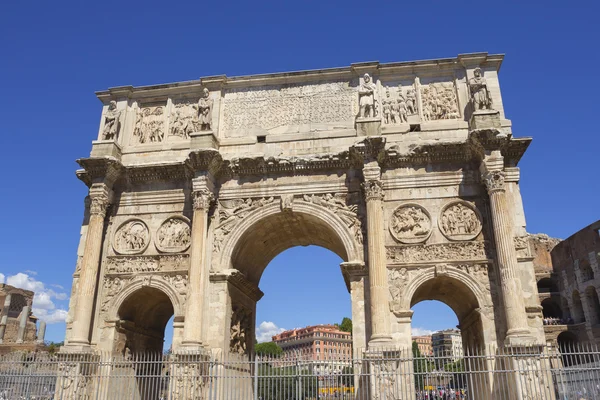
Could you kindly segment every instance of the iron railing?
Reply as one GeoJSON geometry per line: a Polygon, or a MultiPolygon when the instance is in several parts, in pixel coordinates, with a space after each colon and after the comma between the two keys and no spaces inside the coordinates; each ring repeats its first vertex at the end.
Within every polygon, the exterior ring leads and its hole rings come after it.
{"type": "Polygon", "coordinates": [[[411,349],[379,349],[356,352],[354,356],[346,358],[320,354],[313,358],[301,353],[276,357],[262,356],[253,357],[209,351],[194,353],[113,355],[109,354],[29,353],[12,353],[0,357],[0,400],[27,399],[162,399],[240,399],[263,400],[338,399],[418,400],[451,399],[553,399],[561,400],[600,399],[600,352],[596,346],[573,345],[560,347],[539,346],[466,350],[458,349],[444,354],[416,356],[411,349]]]}

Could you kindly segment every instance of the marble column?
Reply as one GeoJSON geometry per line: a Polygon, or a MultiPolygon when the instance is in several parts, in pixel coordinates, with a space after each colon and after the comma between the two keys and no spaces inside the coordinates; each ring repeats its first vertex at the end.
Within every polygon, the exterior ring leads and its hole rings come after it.
{"type": "Polygon", "coordinates": [[[90,207],[90,214],[82,262],[75,309],[72,328],[72,336],[68,345],[79,346],[85,346],[89,345],[90,332],[98,273],[101,255],[103,233],[106,213],[109,203],[109,198],[108,187],[103,184],[93,184],[90,190],[89,194],[91,202],[90,207]]]}
{"type": "Polygon", "coordinates": [[[5,298],[3,307],[0,313],[0,316],[7,315],[11,304],[12,294],[10,293],[9,292],[5,298]]]}
{"type": "Polygon", "coordinates": [[[39,344],[43,344],[44,342],[45,333],[46,329],[46,323],[45,321],[41,321],[40,324],[38,331],[37,338],[36,342],[39,344]]]}
{"type": "Polygon", "coordinates": [[[206,264],[206,246],[208,227],[208,214],[213,198],[212,192],[205,188],[193,191],[193,208],[194,206],[192,225],[190,259],[190,264],[188,278],[188,295],[186,301],[185,315],[182,346],[187,347],[198,347],[202,346],[202,326],[204,318],[203,314],[206,295],[206,289],[209,276],[206,264]]]}
{"type": "Polygon", "coordinates": [[[24,306],[20,316],[18,333],[17,336],[16,343],[19,344],[23,343],[25,339],[27,324],[28,318],[29,320],[30,307],[28,306],[24,306]]]}
{"type": "Polygon", "coordinates": [[[389,318],[389,312],[388,292],[389,292],[386,262],[385,240],[383,206],[383,200],[384,196],[383,185],[380,179],[380,168],[375,162],[366,165],[363,171],[365,177],[364,188],[366,204],[367,221],[368,264],[369,278],[371,321],[372,327],[370,345],[387,344],[391,341],[389,318]]]}
{"type": "Polygon", "coordinates": [[[7,323],[7,315],[3,315],[0,320],[0,345],[1,343],[2,345],[4,336],[7,323]]]}
{"type": "Polygon", "coordinates": [[[514,235],[511,211],[508,206],[505,182],[504,161],[499,151],[493,151],[484,161],[481,166],[482,178],[489,194],[495,243],[501,288],[507,327],[507,344],[520,344],[522,339],[530,339],[530,332],[527,321],[527,317],[524,304],[521,283],[518,273],[517,255],[514,243],[514,235]]]}

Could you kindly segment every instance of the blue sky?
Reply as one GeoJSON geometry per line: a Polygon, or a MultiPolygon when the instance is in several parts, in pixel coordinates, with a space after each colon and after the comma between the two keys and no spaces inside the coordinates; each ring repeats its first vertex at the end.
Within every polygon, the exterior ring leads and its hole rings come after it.
{"type": "MultiPolygon", "coordinates": [[[[40,1],[3,2],[0,11],[0,129],[3,139],[0,196],[0,278],[38,290],[37,312],[56,323],[49,325],[47,339],[62,340],[64,312],[70,290],[86,189],[75,177],[75,159],[88,155],[100,121],[101,105],[93,92],[115,86],[156,84],[222,74],[227,76],[342,66],[361,61],[391,62],[455,56],[460,53],[484,51],[507,54],[500,76],[506,116],[512,120],[514,135],[535,137],[521,164],[521,184],[529,232],[542,232],[564,238],[599,218],[597,158],[600,139],[596,121],[600,94],[597,14],[600,7],[592,1],[414,2],[363,2],[349,1],[206,2],[40,1]]],[[[324,251],[307,248],[282,253],[266,271],[261,286],[266,295],[259,305],[258,323],[266,321],[285,328],[319,322],[334,322],[349,314],[349,302],[335,255],[324,251]],[[332,283],[323,287],[309,272],[318,271],[321,281],[332,283]],[[287,277],[288,283],[279,283],[279,277],[287,277]]],[[[454,325],[452,313],[440,313],[436,306],[424,305],[415,317],[415,326],[430,330],[454,325]]]]}

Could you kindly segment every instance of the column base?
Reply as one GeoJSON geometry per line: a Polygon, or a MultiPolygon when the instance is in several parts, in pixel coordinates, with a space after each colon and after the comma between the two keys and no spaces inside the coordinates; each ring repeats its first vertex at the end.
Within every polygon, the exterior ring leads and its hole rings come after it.
{"type": "Polygon", "coordinates": [[[77,343],[69,342],[68,344],[61,347],[58,353],[73,354],[77,353],[80,354],[87,354],[94,353],[94,349],[90,344],[86,343],[77,343]]]}
{"type": "Polygon", "coordinates": [[[505,345],[511,347],[530,346],[539,344],[537,339],[531,335],[530,331],[526,329],[516,329],[514,330],[509,330],[505,339],[505,345]]]}
{"type": "Polygon", "coordinates": [[[389,348],[392,344],[392,337],[389,335],[373,335],[370,340],[368,344],[369,349],[372,348],[383,348],[387,347],[389,348]]]}
{"type": "Polygon", "coordinates": [[[207,346],[200,342],[188,342],[184,341],[179,348],[178,352],[182,353],[195,352],[202,351],[207,349],[207,346]]]}

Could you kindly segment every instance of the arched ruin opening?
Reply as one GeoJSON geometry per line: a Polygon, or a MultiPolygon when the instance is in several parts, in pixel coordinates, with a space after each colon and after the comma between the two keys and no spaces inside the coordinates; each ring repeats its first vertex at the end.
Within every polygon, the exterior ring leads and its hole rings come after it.
{"type": "Polygon", "coordinates": [[[142,287],[131,294],[122,302],[118,310],[117,337],[115,344],[115,352],[125,354],[162,353],[166,326],[174,313],[173,305],[167,294],[158,289],[150,287],[142,287]]]}
{"type": "Polygon", "coordinates": [[[552,298],[545,298],[541,303],[543,310],[543,318],[555,318],[559,320],[563,318],[563,314],[560,306],[556,300],[552,298]]]}
{"type": "Polygon", "coordinates": [[[558,287],[554,280],[551,278],[541,278],[537,283],[538,293],[552,293],[559,292],[558,287]]]}
{"type": "Polygon", "coordinates": [[[575,290],[572,295],[573,310],[572,311],[572,317],[575,323],[581,323],[586,322],[586,320],[579,292],[575,290]]]}
{"type": "Polygon", "coordinates": [[[582,260],[579,265],[581,276],[582,281],[585,282],[592,280],[595,278],[593,269],[592,268],[588,260],[582,260]]]}
{"type": "Polygon", "coordinates": [[[585,295],[587,299],[587,303],[590,310],[590,317],[591,321],[589,321],[592,325],[596,325],[600,323],[600,301],[596,290],[594,286],[589,286],[585,291],[585,295]]]}
{"type": "Polygon", "coordinates": [[[580,363],[579,357],[574,354],[578,351],[578,345],[579,343],[577,337],[573,332],[566,331],[559,334],[557,338],[557,342],[559,350],[561,354],[562,363],[565,367],[578,364],[580,363]]]}

